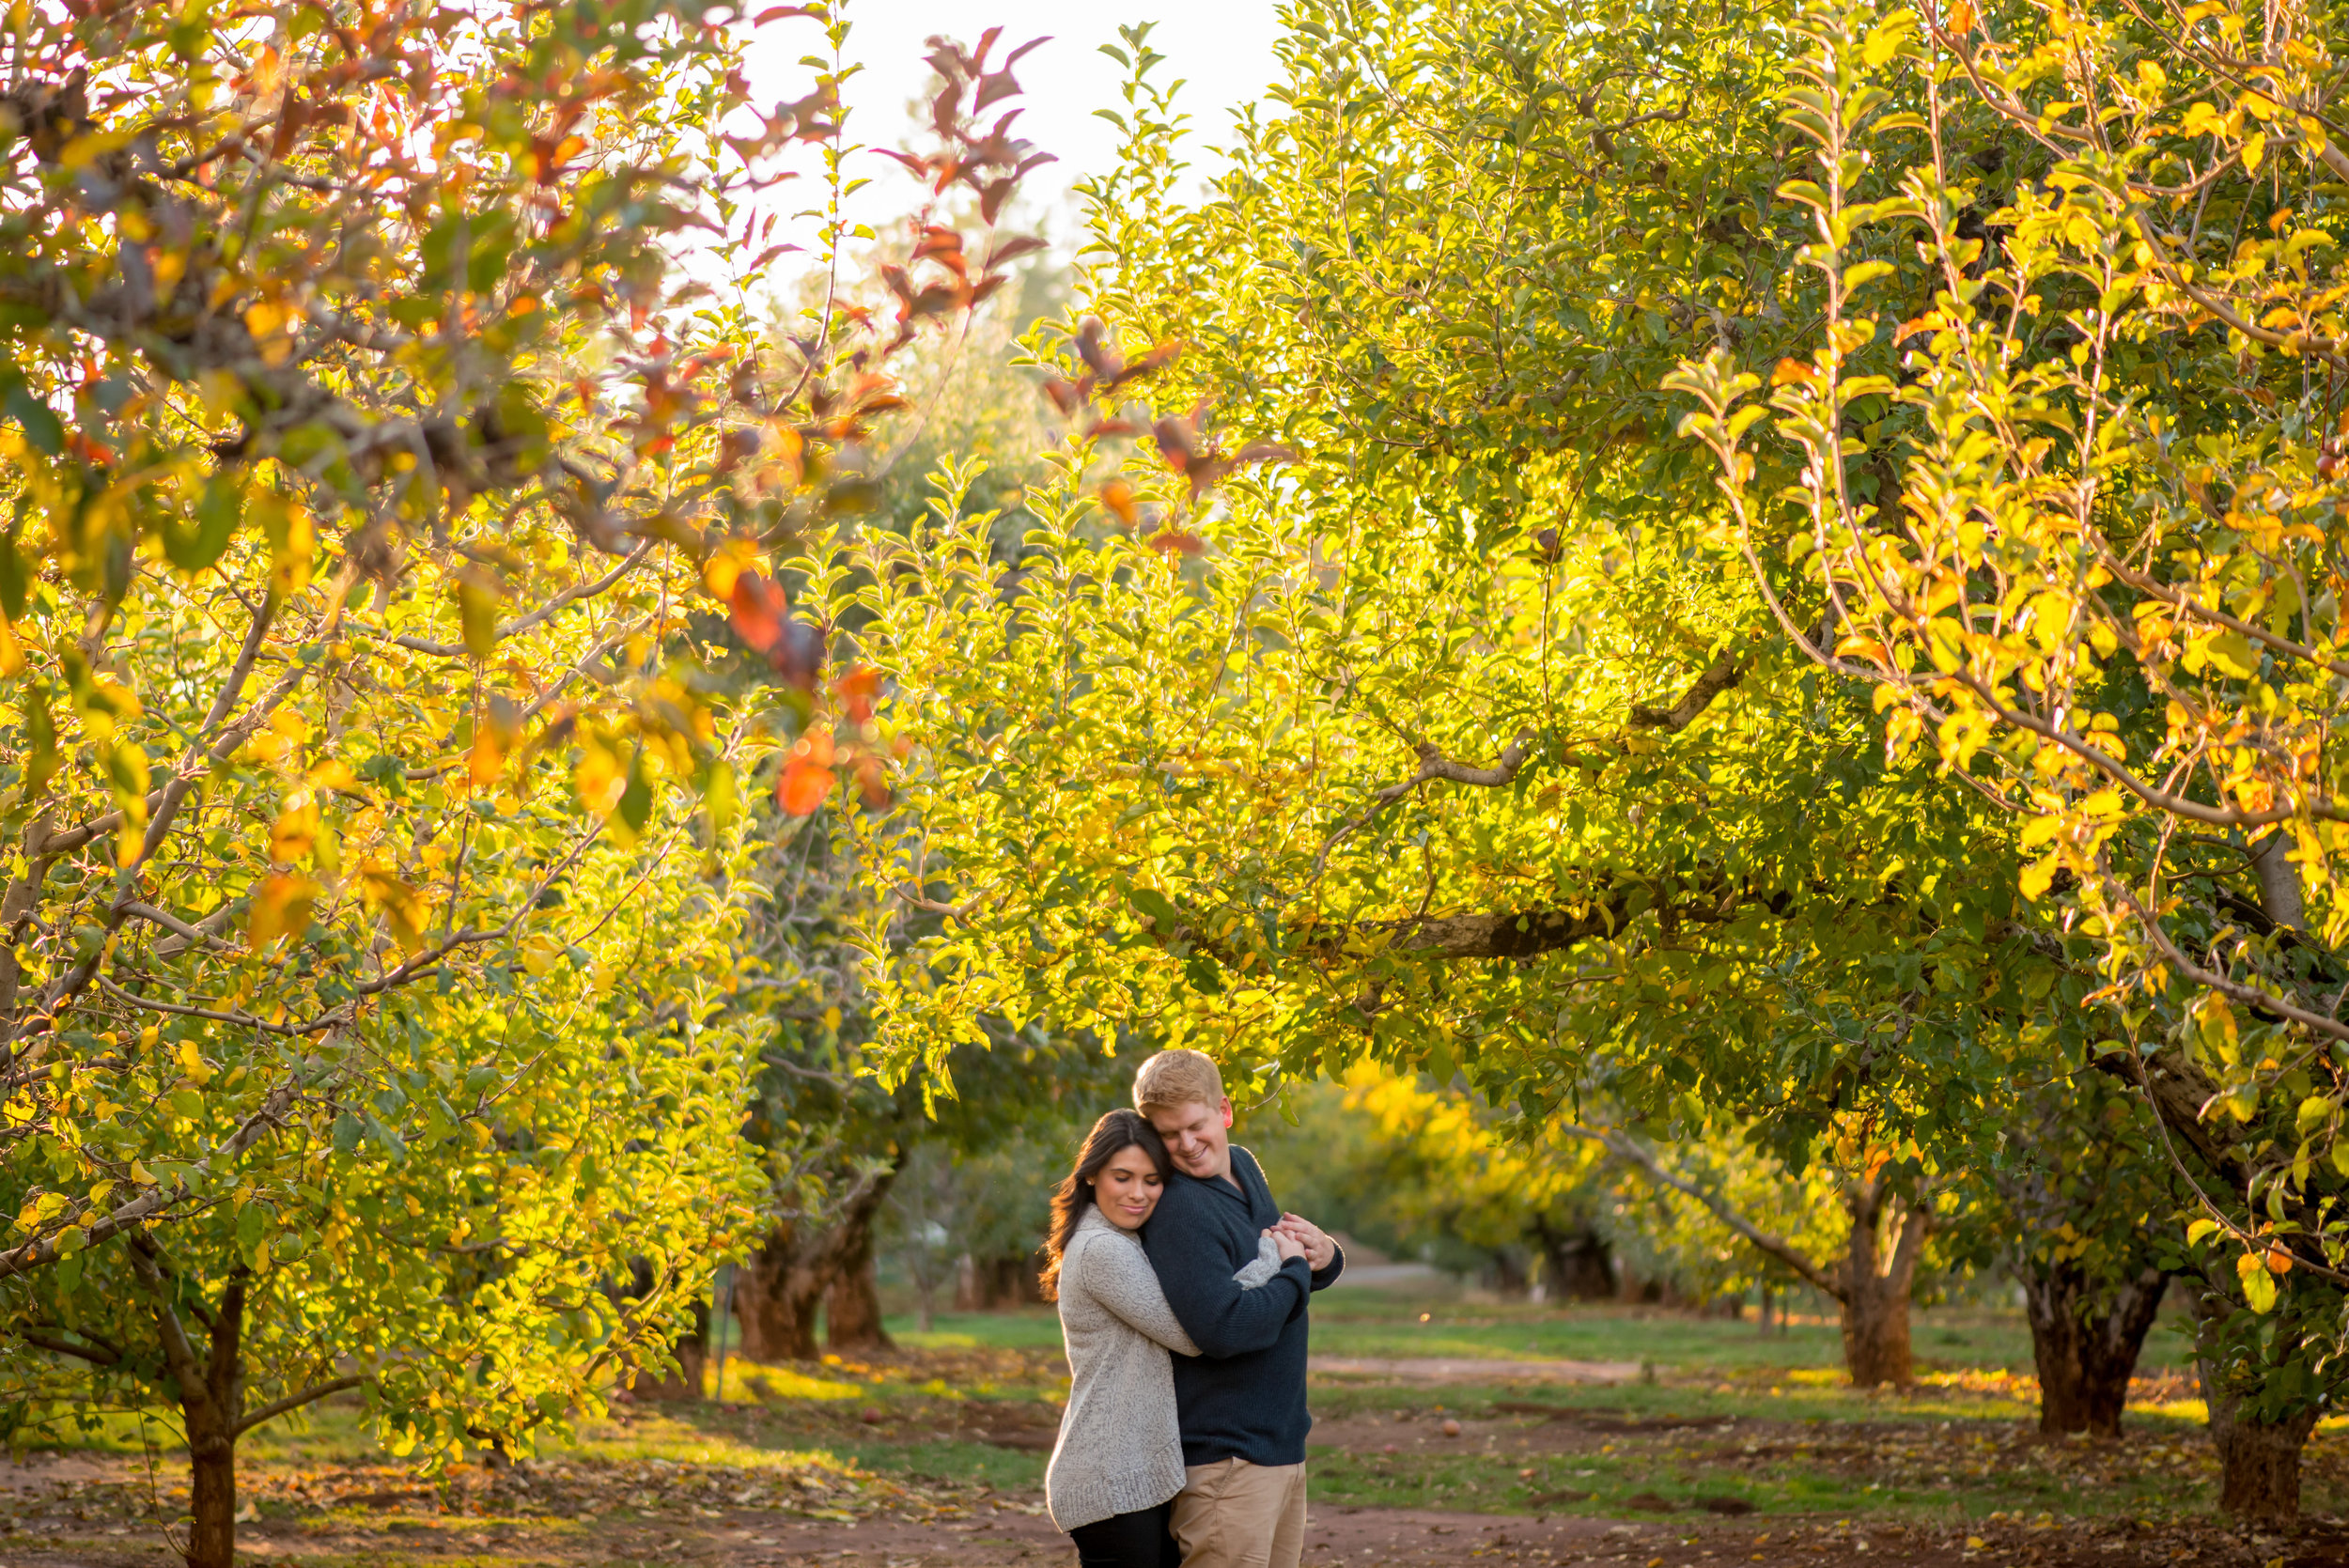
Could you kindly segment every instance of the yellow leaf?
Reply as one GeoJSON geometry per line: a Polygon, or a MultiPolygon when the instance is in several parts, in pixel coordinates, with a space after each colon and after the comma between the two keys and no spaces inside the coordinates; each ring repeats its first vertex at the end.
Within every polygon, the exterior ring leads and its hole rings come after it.
{"type": "Polygon", "coordinates": [[[309,914],[319,889],[307,877],[295,873],[270,876],[254,897],[248,926],[248,944],[257,951],[286,935],[298,935],[308,926],[309,914]]]}
{"type": "Polygon", "coordinates": [[[2259,1254],[2247,1251],[2237,1258],[2238,1275],[2247,1301],[2255,1312],[2264,1312],[2272,1309],[2278,1293],[2273,1279],[2259,1254]]]}
{"type": "Polygon", "coordinates": [[[484,788],[495,783],[502,771],[506,750],[494,725],[484,722],[476,725],[469,756],[468,776],[474,787],[484,788]]]}
{"type": "Polygon", "coordinates": [[[177,1045],[176,1055],[182,1073],[200,1086],[209,1082],[215,1070],[204,1061],[194,1041],[183,1038],[177,1045]]]}
{"type": "Polygon", "coordinates": [[[421,948],[424,932],[429,921],[429,909],[424,895],[403,879],[381,865],[369,865],[359,872],[358,884],[362,898],[371,908],[382,914],[403,950],[412,953],[421,948]]]}
{"type": "Polygon", "coordinates": [[[319,819],[316,805],[305,790],[295,794],[272,824],[271,856],[274,862],[291,862],[308,856],[319,835],[319,819]]]}
{"type": "Polygon", "coordinates": [[[2242,149],[2242,158],[2247,172],[2256,173],[2262,164],[2266,138],[2264,132],[2254,132],[2245,138],[2242,149]]]}
{"type": "Polygon", "coordinates": [[[735,583],[742,572],[757,566],[760,560],[759,547],[754,541],[738,536],[730,536],[721,542],[703,565],[703,582],[708,593],[723,605],[731,605],[735,583]]]}
{"type": "Polygon", "coordinates": [[[6,615],[0,615],[0,676],[13,676],[21,674],[24,667],[24,660],[21,646],[6,615]]]}

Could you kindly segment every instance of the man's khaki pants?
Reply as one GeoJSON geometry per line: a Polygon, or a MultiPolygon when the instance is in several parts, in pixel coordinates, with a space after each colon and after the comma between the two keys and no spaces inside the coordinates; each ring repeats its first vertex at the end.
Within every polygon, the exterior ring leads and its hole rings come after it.
{"type": "Polygon", "coordinates": [[[1263,1467],[1232,1458],[1188,1467],[1186,1487],[1173,1499],[1172,1527],[1182,1552],[1184,1568],[1298,1568],[1302,1553],[1306,1521],[1305,1466],[1263,1467]]]}

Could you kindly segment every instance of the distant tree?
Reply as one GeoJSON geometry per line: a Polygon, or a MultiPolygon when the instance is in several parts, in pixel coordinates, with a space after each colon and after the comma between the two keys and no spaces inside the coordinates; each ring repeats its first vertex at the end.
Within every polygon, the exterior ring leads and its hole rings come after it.
{"type": "MultiPolygon", "coordinates": [[[[1928,1265],[1928,1250],[1954,1209],[1957,1191],[1950,1172],[1932,1164],[1915,1143],[1888,1141],[1861,1116],[1839,1127],[1828,1148],[1790,1169],[1748,1132],[1715,1117],[1713,1136],[1686,1140],[1663,1153],[1615,1128],[1579,1130],[1647,1175],[1663,1194],[1680,1199],[1668,1227],[1685,1251],[1694,1240],[1718,1255],[1723,1232],[1838,1303],[1846,1372],[1857,1387],[1906,1386],[1915,1379],[1910,1326],[1913,1295],[1928,1265]]],[[[1703,1129],[1706,1119],[1691,1116],[1679,1125],[1703,1129]]]]}
{"type": "Polygon", "coordinates": [[[1482,1266],[1513,1292],[1532,1283],[1529,1260],[1541,1260],[1540,1279],[1549,1298],[1611,1298],[1617,1294],[1607,1214],[1615,1205],[1618,1179],[1595,1145],[1571,1138],[1512,1142],[1505,1119],[1456,1090],[1439,1088],[1420,1078],[1360,1065],[1339,1082],[1295,1089],[1282,1113],[1262,1109],[1248,1123],[1249,1144],[1277,1171],[1280,1195],[1286,1205],[1392,1250],[1430,1257],[1447,1266],[1482,1266]]]}

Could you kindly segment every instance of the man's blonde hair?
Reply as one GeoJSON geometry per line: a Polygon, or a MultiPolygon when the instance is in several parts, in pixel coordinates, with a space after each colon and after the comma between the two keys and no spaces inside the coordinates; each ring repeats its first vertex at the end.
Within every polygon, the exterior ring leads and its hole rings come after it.
{"type": "Polygon", "coordinates": [[[1146,1115],[1153,1108],[1197,1104],[1219,1108],[1225,1095],[1219,1070],[1211,1058],[1194,1049],[1179,1048],[1161,1051],[1145,1061],[1136,1074],[1133,1092],[1135,1107],[1146,1115]]]}

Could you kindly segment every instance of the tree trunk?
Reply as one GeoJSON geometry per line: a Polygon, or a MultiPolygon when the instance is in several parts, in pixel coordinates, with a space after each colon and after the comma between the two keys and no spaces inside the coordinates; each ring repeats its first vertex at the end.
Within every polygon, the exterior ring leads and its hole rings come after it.
{"type": "Polygon", "coordinates": [[[819,1355],[815,1328],[816,1310],[828,1281],[805,1249],[796,1244],[801,1227],[787,1221],[771,1233],[761,1248],[739,1266],[733,1306],[741,1329],[739,1353],[748,1361],[813,1360],[819,1355]]]}
{"type": "Polygon", "coordinates": [[[737,1269],[734,1305],[743,1330],[739,1353],[751,1361],[812,1360],[818,1356],[815,1328],[817,1311],[850,1250],[861,1245],[869,1257],[871,1224],[897,1172],[894,1165],[858,1181],[829,1225],[815,1225],[802,1219],[781,1221],[757,1251],[737,1269]]]}
{"type": "Polygon", "coordinates": [[[1617,1287],[1607,1240],[1588,1226],[1563,1230],[1537,1222],[1533,1230],[1544,1256],[1546,1291],[1552,1300],[1569,1299],[1597,1301],[1613,1299],[1617,1287]]]}
{"type": "Polygon", "coordinates": [[[2108,1300],[2096,1301],[2085,1270],[2074,1262],[2049,1265],[2036,1275],[2016,1274],[2024,1292],[2041,1391],[2040,1431],[2050,1436],[2084,1432],[2117,1438],[2130,1380],[2146,1335],[2154,1325],[2168,1284],[2168,1275],[2151,1267],[2120,1287],[2108,1300]]]}
{"type": "Polygon", "coordinates": [[[233,1439],[209,1431],[203,1439],[194,1438],[193,1415],[183,1405],[183,1414],[191,1414],[192,1523],[184,1556],[188,1568],[232,1568],[235,1555],[235,1514],[238,1509],[233,1439]]]}
{"type": "Polygon", "coordinates": [[[194,1358],[194,1347],[187,1339],[167,1298],[160,1300],[158,1313],[179,1392],[191,1457],[192,1525],[183,1556],[189,1568],[234,1568],[237,1501],[235,1464],[236,1427],[242,1412],[241,1331],[246,1292],[242,1278],[227,1284],[212,1322],[208,1353],[200,1370],[194,1358]]]}
{"type": "Polygon", "coordinates": [[[667,1402],[699,1402],[703,1397],[705,1373],[707,1368],[710,1316],[707,1303],[695,1302],[692,1327],[675,1340],[671,1348],[677,1363],[676,1371],[658,1376],[639,1376],[633,1390],[639,1398],[667,1402]]]}
{"type": "Polygon", "coordinates": [[[889,1350],[895,1346],[882,1324],[869,1230],[858,1255],[844,1261],[825,1297],[826,1344],[833,1352],[889,1350]]]}
{"type": "Polygon", "coordinates": [[[2283,1524],[2295,1520],[2299,1514],[2302,1452],[2318,1416],[2312,1408],[2278,1424],[2251,1421],[2241,1414],[2241,1396],[2221,1387],[2204,1362],[2201,1371],[2212,1437],[2221,1458],[2223,1477],[2219,1506],[2224,1513],[2250,1523],[2283,1524]]]}
{"type": "Polygon", "coordinates": [[[1930,1226],[1930,1211],[1902,1203],[1879,1179],[1850,1183],[1844,1196],[1852,1225],[1846,1253],[1838,1280],[1843,1340],[1848,1374],[1854,1387],[1909,1386],[1914,1378],[1910,1337],[1910,1296],[1915,1272],[1930,1226]],[[1890,1225],[1890,1238],[1880,1234],[1890,1225]]]}

